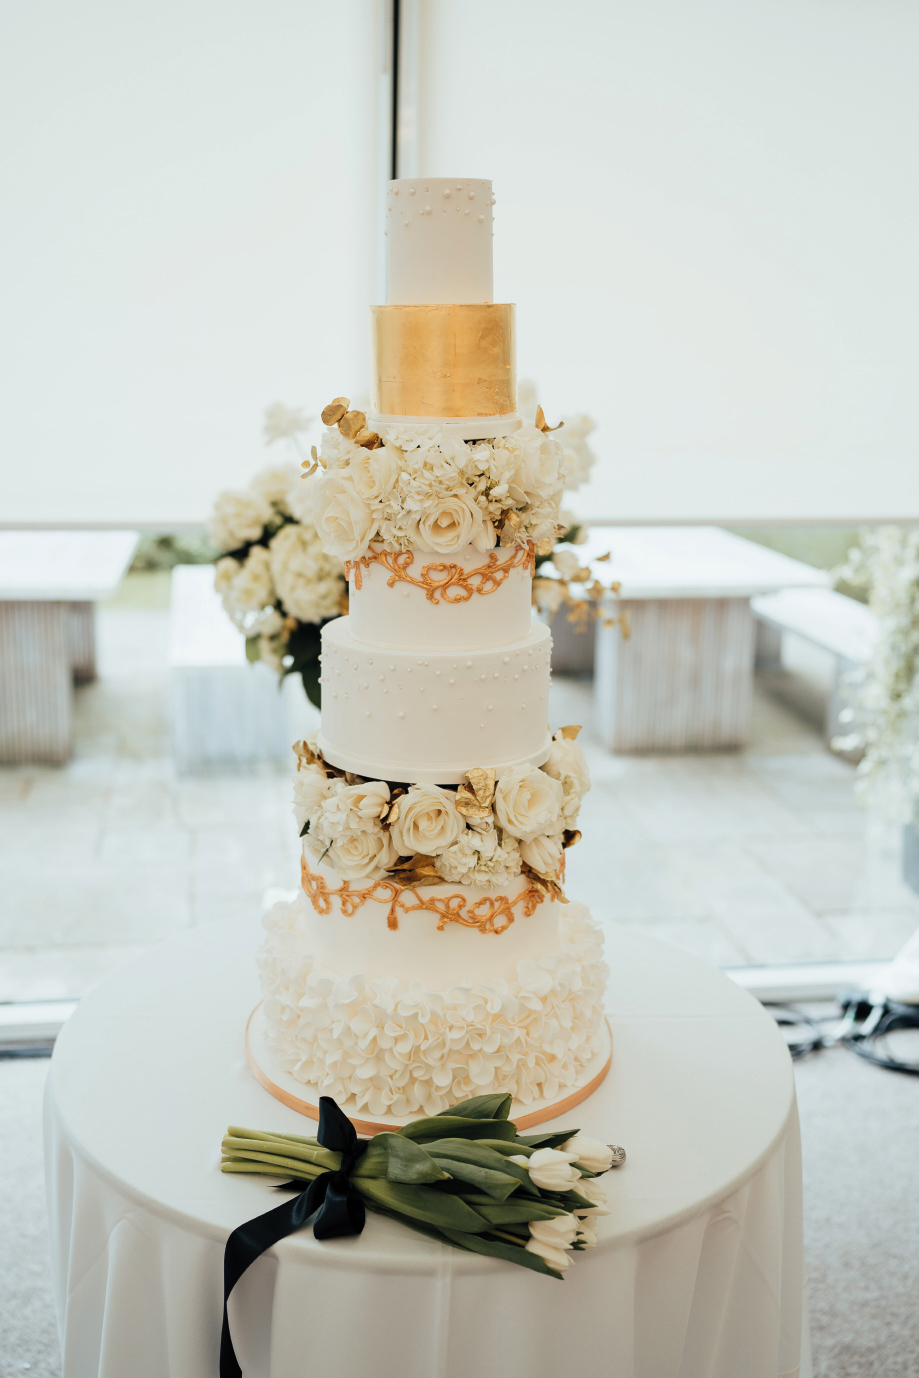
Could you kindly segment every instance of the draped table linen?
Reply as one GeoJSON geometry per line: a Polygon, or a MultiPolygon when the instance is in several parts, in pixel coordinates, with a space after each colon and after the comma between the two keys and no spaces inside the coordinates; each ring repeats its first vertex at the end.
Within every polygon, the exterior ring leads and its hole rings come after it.
{"type": "MultiPolygon", "coordinates": [[[[605,1177],[612,1214],[601,1220],[599,1247],[577,1255],[563,1283],[439,1244],[371,1212],[361,1237],[319,1242],[308,1228],[275,1245],[246,1271],[230,1299],[230,1326],[245,1378],[301,1378],[307,1374],[384,1378],[552,1378],[571,1371],[613,1378],[810,1378],[803,1273],[799,1137],[790,1060],[777,1026],[756,1001],[711,968],[658,941],[618,926],[607,932],[613,1068],[598,1092],[556,1123],[627,1147],[628,1163],[605,1177]]],[[[250,922],[233,926],[210,924],[173,939],[112,975],[84,999],[57,1041],[46,1096],[46,1156],[55,1297],[66,1378],[216,1378],[222,1305],[223,1248],[232,1228],[280,1203],[261,1179],[220,1174],[220,1140],[229,1123],[310,1135],[316,1127],[263,1091],[246,1067],[243,1040],[246,1017],[259,998],[254,959],[260,929],[250,922]]]]}

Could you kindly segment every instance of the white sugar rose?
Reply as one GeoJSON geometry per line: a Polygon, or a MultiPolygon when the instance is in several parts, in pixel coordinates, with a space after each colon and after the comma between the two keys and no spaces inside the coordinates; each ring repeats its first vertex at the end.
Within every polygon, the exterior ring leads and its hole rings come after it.
{"type": "Polygon", "coordinates": [[[482,543],[487,539],[483,521],[482,512],[468,493],[449,493],[432,499],[425,503],[425,509],[417,520],[414,537],[415,543],[424,550],[447,554],[454,554],[471,544],[483,551],[491,547],[482,543]]]}
{"type": "Polygon", "coordinates": [[[210,538],[219,549],[227,551],[234,550],[260,537],[264,527],[272,516],[271,506],[259,495],[235,490],[227,490],[218,495],[208,526],[210,538]]]}
{"type": "Polygon", "coordinates": [[[608,1171],[612,1167],[613,1155],[610,1147],[585,1135],[579,1134],[568,1140],[560,1146],[563,1151],[574,1155],[575,1161],[592,1172],[601,1173],[608,1171]]]}
{"type": "Polygon", "coordinates": [[[374,518],[366,501],[361,497],[347,473],[339,472],[327,472],[320,477],[316,485],[313,505],[314,519],[325,551],[343,560],[356,558],[364,552],[373,532],[374,518]]]}
{"type": "Polygon", "coordinates": [[[566,471],[563,453],[557,441],[533,427],[524,427],[506,440],[507,447],[515,456],[516,464],[509,486],[509,492],[513,501],[523,504],[551,497],[560,491],[566,471]]]}
{"type": "Polygon", "coordinates": [[[350,826],[355,829],[378,824],[382,813],[389,803],[390,791],[388,784],[381,781],[368,781],[342,788],[337,797],[338,808],[347,813],[350,826]]]}
{"type": "Polygon", "coordinates": [[[527,1160],[527,1167],[532,1181],[537,1187],[550,1191],[564,1191],[575,1188],[582,1179],[577,1169],[571,1166],[574,1159],[572,1154],[549,1148],[536,1150],[527,1160]]]}
{"type": "Polygon", "coordinates": [[[264,468],[255,475],[250,484],[250,490],[266,502],[287,510],[287,493],[299,473],[292,463],[264,468]]]}
{"type": "Polygon", "coordinates": [[[562,782],[569,776],[574,782],[579,794],[583,796],[590,788],[590,778],[588,764],[583,751],[575,739],[563,737],[561,730],[552,738],[552,749],[549,757],[542,767],[543,772],[562,782]]]}
{"type": "Polygon", "coordinates": [[[559,819],[563,796],[562,784],[538,768],[524,765],[513,768],[497,781],[494,805],[497,821],[504,830],[521,841],[530,842],[541,834],[550,832],[559,819]]]}
{"type": "Polygon", "coordinates": [[[398,477],[401,457],[400,451],[391,446],[387,445],[373,450],[360,448],[360,455],[353,458],[349,466],[349,470],[357,492],[368,503],[381,499],[389,493],[398,477]]]}
{"type": "Polygon", "coordinates": [[[313,765],[301,765],[293,775],[294,799],[294,815],[297,823],[298,831],[302,831],[304,824],[318,815],[323,804],[340,786],[340,782],[336,777],[327,777],[320,767],[313,765]]]}
{"type": "Polygon", "coordinates": [[[542,834],[530,841],[520,843],[519,850],[522,860],[540,875],[553,878],[557,877],[559,862],[563,853],[562,839],[559,834],[549,835],[542,834]]]}
{"type": "Polygon", "coordinates": [[[529,1228],[531,1237],[563,1249],[570,1248],[574,1243],[580,1228],[578,1218],[569,1212],[549,1219],[529,1222],[529,1228]]]}
{"type": "Polygon", "coordinates": [[[331,844],[326,858],[338,876],[346,880],[372,877],[377,878],[396,862],[397,854],[388,833],[384,831],[370,831],[360,830],[344,834],[331,844]]]}
{"type": "Polygon", "coordinates": [[[399,815],[391,830],[393,841],[400,854],[407,856],[417,854],[435,856],[446,851],[460,836],[465,828],[465,820],[455,807],[455,794],[436,785],[414,785],[399,801],[399,815]]]}

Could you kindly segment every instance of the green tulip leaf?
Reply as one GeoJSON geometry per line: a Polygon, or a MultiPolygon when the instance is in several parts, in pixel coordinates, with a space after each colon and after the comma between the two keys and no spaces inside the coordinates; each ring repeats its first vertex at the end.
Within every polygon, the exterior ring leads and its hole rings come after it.
{"type": "Polygon", "coordinates": [[[412,1122],[398,1131],[401,1136],[421,1142],[452,1136],[473,1139],[490,1139],[511,1141],[515,1138],[516,1130],[512,1122],[502,1119],[482,1119],[468,1118],[450,1113],[412,1122]]]}
{"type": "Polygon", "coordinates": [[[372,1202],[377,1202],[395,1212],[441,1228],[449,1228],[475,1233],[487,1228],[487,1222],[460,1197],[440,1192],[430,1187],[402,1185],[378,1179],[353,1179],[358,1190],[372,1202]]]}
{"type": "Polygon", "coordinates": [[[395,1183],[415,1185],[443,1181],[449,1169],[441,1168],[427,1152],[415,1142],[396,1133],[378,1133],[372,1140],[360,1159],[352,1175],[354,1179],[371,1178],[385,1179],[395,1183]]]}
{"type": "Polygon", "coordinates": [[[558,1148],[564,1143],[577,1135],[580,1131],[576,1129],[552,1133],[528,1135],[519,1137],[519,1142],[529,1146],[533,1149],[544,1148],[558,1148]]]}
{"type": "Polygon", "coordinates": [[[515,1178],[502,1171],[497,1171],[471,1163],[438,1156],[436,1161],[453,1179],[470,1184],[495,1200],[503,1201],[521,1185],[515,1178]]]}
{"type": "Polygon", "coordinates": [[[445,1114],[466,1119],[507,1119],[511,1108],[512,1098],[509,1093],[474,1097],[458,1103],[450,1108],[445,1114]]]}

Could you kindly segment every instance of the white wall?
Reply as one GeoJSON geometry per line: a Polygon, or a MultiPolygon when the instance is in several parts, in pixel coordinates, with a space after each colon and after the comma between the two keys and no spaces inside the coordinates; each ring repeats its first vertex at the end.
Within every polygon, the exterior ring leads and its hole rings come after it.
{"type": "Polygon", "coordinates": [[[277,399],[316,411],[335,394],[368,386],[366,304],[375,297],[378,103],[384,37],[376,0],[157,0],[157,4],[109,0],[12,0],[0,10],[0,468],[0,522],[194,522],[204,518],[216,489],[244,479],[265,459],[260,433],[262,408],[277,399]]]}
{"type": "Polygon", "coordinates": [[[919,518],[919,345],[919,5],[902,0],[422,0],[418,172],[491,176],[496,188],[496,297],[518,302],[521,372],[538,378],[547,410],[589,410],[603,423],[596,437],[603,470],[577,504],[582,512],[622,520],[919,518]]]}

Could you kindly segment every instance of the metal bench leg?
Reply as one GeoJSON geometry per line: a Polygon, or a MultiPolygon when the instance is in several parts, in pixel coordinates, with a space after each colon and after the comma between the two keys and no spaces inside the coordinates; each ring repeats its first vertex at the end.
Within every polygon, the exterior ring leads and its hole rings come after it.
{"type": "Polygon", "coordinates": [[[0,602],[0,762],[7,764],[43,763],[58,764],[68,761],[71,750],[72,680],[68,604],[61,602],[0,602]]]}

